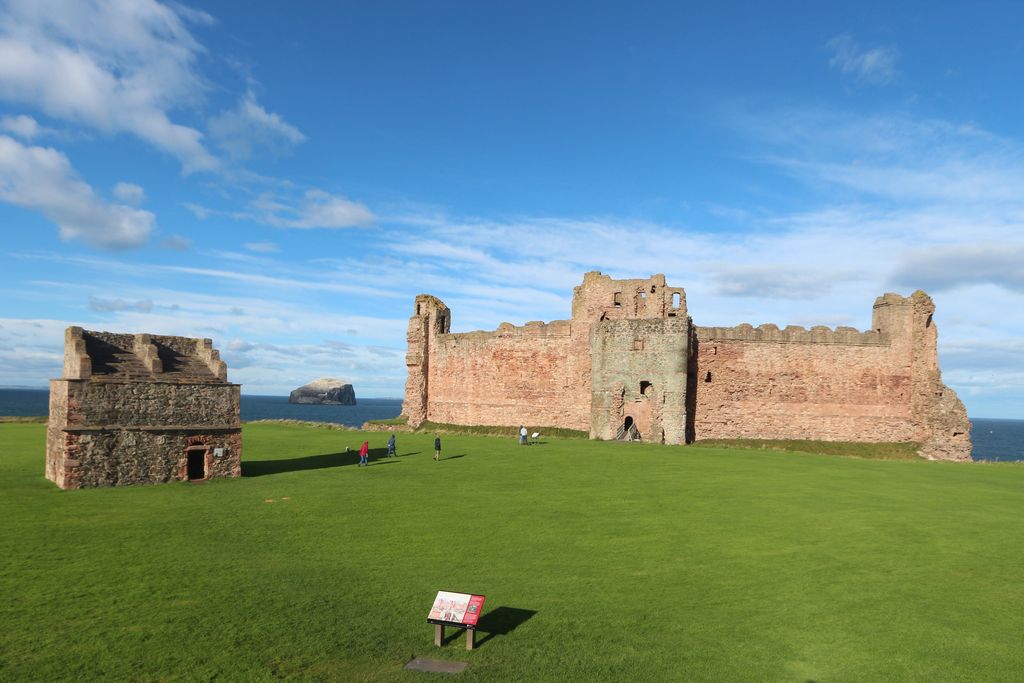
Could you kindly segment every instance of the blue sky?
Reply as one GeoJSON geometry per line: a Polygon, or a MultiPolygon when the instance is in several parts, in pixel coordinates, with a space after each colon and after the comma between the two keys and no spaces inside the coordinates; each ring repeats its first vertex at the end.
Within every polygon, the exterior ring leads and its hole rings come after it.
{"type": "Polygon", "coordinates": [[[453,329],[461,331],[569,317],[572,288],[589,269],[629,278],[661,273],[686,290],[696,324],[850,325],[867,330],[875,296],[924,289],[936,299],[941,368],[974,417],[1024,417],[1024,192],[1023,11],[1015,3],[707,3],[474,3],[460,2],[284,3],[28,0],[0,2],[0,302],[0,385],[40,386],[60,373],[64,326],[213,337],[244,393],[281,394],[320,375],[348,377],[362,396],[402,396],[406,325],[416,293],[435,293],[453,308],[453,329]]]}

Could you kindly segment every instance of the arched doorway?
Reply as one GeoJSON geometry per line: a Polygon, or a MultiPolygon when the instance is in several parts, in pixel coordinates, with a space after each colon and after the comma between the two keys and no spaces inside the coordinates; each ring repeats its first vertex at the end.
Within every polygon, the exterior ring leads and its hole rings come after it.
{"type": "Polygon", "coordinates": [[[640,434],[636,427],[635,422],[633,417],[627,415],[624,420],[623,424],[620,428],[618,432],[617,438],[622,440],[633,441],[640,440],[640,434]]]}

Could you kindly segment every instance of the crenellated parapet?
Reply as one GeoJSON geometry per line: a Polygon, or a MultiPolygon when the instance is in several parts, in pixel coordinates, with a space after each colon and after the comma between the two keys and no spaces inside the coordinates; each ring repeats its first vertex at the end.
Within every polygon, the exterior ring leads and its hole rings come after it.
{"type": "Polygon", "coordinates": [[[529,338],[544,337],[566,337],[571,335],[573,322],[566,320],[559,320],[545,323],[541,321],[530,321],[521,326],[517,326],[506,322],[501,323],[495,331],[475,331],[445,334],[440,340],[446,343],[459,342],[476,342],[483,343],[490,339],[525,337],[529,338]]]}
{"type": "Polygon", "coordinates": [[[792,324],[781,329],[776,324],[763,324],[756,327],[746,323],[731,327],[716,327],[694,326],[699,340],[715,340],[811,344],[835,344],[859,346],[878,345],[888,345],[890,341],[888,335],[877,331],[859,331],[854,327],[841,326],[834,329],[826,326],[814,326],[809,329],[792,324]]]}

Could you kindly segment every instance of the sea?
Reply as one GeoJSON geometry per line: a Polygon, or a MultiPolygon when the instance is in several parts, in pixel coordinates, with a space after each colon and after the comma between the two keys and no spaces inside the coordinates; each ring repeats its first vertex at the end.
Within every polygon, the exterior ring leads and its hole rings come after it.
{"type": "MultiPolygon", "coordinates": [[[[246,421],[269,419],[287,419],[307,421],[339,423],[347,426],[360,427],[366,420],[395,418],[400,414],[402,400],[395,398],[359,398],[354,406],[290,404],[287,396],[263,396],[242,394],[241,399],[241,420],[246,421]]],[[[1024,420],[1008,419],[971,418],[972,458],[977,461],[1024,461],[1024,420]]],[[[33,389],[0,389],[0,416],[45,416],[48,412],[48,391],[33,389]]]]}

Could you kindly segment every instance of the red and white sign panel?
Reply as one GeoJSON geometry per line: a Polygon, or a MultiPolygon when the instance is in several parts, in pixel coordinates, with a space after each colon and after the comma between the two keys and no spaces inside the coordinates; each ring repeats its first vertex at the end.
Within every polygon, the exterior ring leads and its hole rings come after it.
{"type": "Polygon", "coordinates": [[[427,619],[429,623],[441,623],[473,628],[477,624],[486,596],[451,592],[447,591],[439,591],[436,597],[427,619]]]}

